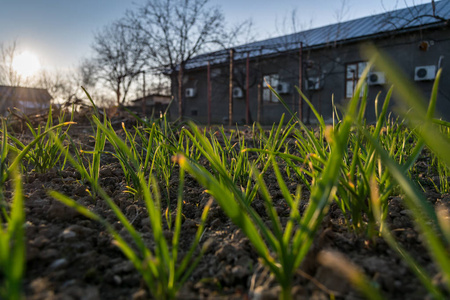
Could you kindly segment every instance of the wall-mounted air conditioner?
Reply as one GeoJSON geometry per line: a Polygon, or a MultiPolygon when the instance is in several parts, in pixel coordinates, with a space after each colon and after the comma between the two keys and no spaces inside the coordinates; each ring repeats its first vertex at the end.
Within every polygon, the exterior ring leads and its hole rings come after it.
{"type": "Polygon", "coordinates": [[[276,87],[276,89],[275,89],[278,94],[288,94],[290,91],[290,87],[289,83],[284,82],[280,82],[276,87]]]}
{"type": "Polygon", "coordinates": [[[306,80],[306,86],[305,86],[307,90],[318,90],[322,88],[322,81],[321,77],[311,77],[306,80]]]}
{"type": "Polygon", "coordinates": [[[370,72],[367,77],[367,84],[370,85],[380,85],[385,84],[386,80],[385,79],[385,73],[383,72],[370,72]]]}
{"type": "Polygon", "coordinates": [[[415,68],[415,73],[414,77],[415,81],[424,81],[431,80],[435,79],[436,73],[436,66],[434,65],[431,65],[427,66],[420,66],[415,68]]]}
{"type": "Polygon", "coordinates": [[[239,87],[234,87],[232,92],[233,94],[233,98],[243,98],[243,92],[241,88],[239,87]]]}
{"type": "Polygon", "coordinates": [[[186,88],[185,93],[185,97],[188,98],[192,98],[196,96],[196,89],[194,88],[186,88]]]}

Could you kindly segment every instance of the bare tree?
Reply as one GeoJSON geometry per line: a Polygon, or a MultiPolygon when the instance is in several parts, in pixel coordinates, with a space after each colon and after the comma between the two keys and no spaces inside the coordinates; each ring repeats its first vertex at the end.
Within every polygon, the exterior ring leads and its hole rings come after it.
{"type": "Polygon", "coordinates": [[[85,92],[81,87],[84,87],[97,105],[103,107],[114,105],[115,99],[112,101],[101,84],[98,84],[97,71],[97,62],[93,59],[89,59],[83,58],[66,79],[70,82],[69,89],[63,99],[63,105],[67,107],[74,104],[77,106],[86,104],[90,105],[85,92]]]}
{"type": "Polygon", "coordinates": [[[209,5],[209,0],[149,0],[135,11],[128,12],[128,20],[136,30],[143,33],[146,39],[151,60],[151,69],[178,75],[178,105],[180,117],[182,113],[182,84],[183,70],[186,64],[192,57],[208,51],[229,46],[235,40],[243,34],[247,33],[246,28],[252,24],[248,21],[229,30],[225,26],[224,16],[220,8],[209,5]]]}
{"type": "Polygon", "coordinates": [[[212,7],[208,7],[209,0],[153,0],[148,1],[135,12],[128,12],[128,18],[137,30],[145,34],[153,66],[158,69],[167,69],[175,71],[179,64],[187,61],[194,56],[200,53],[211,49],[210,46],[223,43],[224,32],[223,28],[224,18],[223,14],[218,8],[212,7]]]}
{"type": "Polygon", "coordinates": [[[83,84],[83,75],[80,66],[67,72],[57,71],[59,70],[49,71],[44,70],[36,76],[34,85],[32,86],[45,89],[49,92],[53,99],[53,103],[69,106],[73,104],[80,104],[81,99],[86,98],[86,96],[80,87],[82,86],[89,88],[93,86],[89,85],[83,84]]]}
{"type": "Polygon", "coordinates": [[[430,0],[432,8],[432,12],[425,11],[426,8],[423,6],[419,6],[412,0],[410,4],[405,0],[403,0],[404,4],[409,12],[401,15],[396,14],[394,10],[398,8],[398,0],[395,3],[393,9],[388,9],[385,5],[383,0],[381,0],[381,4],[386,13],[386,17],[379,22],[383,24],[388,24],[392,25],[395,29],[401,29],[409,25],[414,22],[418,22],[421,23],[423,19],[433,18],[437,21],[445,22],[448,24],[449,20],[441,15],[436,6],[435,0],[430,0]]]}
{"type": "Polygon", "coordinates": [[[13,65],[14,58],[17,54],[17,43],[18,42],[14,41],[9,44],[0,43],[0,84],[8,85],[13,86],[19,86],[22,80],[21,76],[14,70],[13,65]]]}
{"type": "Polygon", "coordinates": [[[132,30],[130,26],[126,26],[123,21],[118,21],[104,28],[100,33],[96,34],[92,47],[96,53],[93,61],[96,65],[91,65],[87,60],[82,69],[86,77],[82,80],[90,79],[95,69],[96,78],[103,81],[107,86],[111,90],[115,93],[117,106],[125,102],[128,93],[132,84],[136,78],[144,69],[147,63],[147,42],[140,31],[132,30]]]}
{"type": "Polygon", "coordinates": [[[151,95],[153,94],[170,96],[170,80],[168,77],[161,73],[146,72],[145,75],[145,85],[143,81],[144,80],[144,76],[140,77],[138,82],[135,84],[134,93],[136,97],[140,97],[143,95],[151,95]],[[144,90],[145,87],[145,92],[144,90]]]}
{"type": "Polygon", "coordinates": [[[80,61],[79,65],[64,72],[56,70],[52,71],[45,70],[36,75],[33,84],[34,87],[43,88],[47,90],[53,98],[54,102],[60,104],[65,107],[69,107],[73,105],[77,106],[85,104],[89,102],[85,93],[81,87],[84,87],[89,93],[97,104],[104,107],[106,102],[110,103],[115,102],[105,95],[104,90],[98,89],[97,81],[95,76],[96,66],[92,60],[84,59],[80,61]]]}
{"type": "Polygon", "coordinates": [[[37,75],[35,87],[46,89],[50,94],[54,100],[59,101],[65,97],[65,95],[70,88],[70,84],[66,77],[61,72],[57,71],[51,72],[44,70],[37,75]]]}
{"type": "Polygon", "coordinates": [[[96,65],[94,61],[89,59],[82,59],[79,64],[75,73],[74,77],[75,81],[79,83],[82,86],[86,88],[94,88],[96,85],[96,65]]]}

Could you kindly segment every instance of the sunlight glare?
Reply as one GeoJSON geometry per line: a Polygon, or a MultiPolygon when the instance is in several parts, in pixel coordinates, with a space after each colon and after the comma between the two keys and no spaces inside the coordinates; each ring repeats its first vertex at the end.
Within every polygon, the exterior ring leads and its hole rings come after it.
{"type": "Polygon", "coordinates": [[[37,57],[34,53],[26,51],[25,51],[13,58],[12,65],[13,68],[20,76],[27,77],[33,76],[40,68],[40,63],[37,57]]]}

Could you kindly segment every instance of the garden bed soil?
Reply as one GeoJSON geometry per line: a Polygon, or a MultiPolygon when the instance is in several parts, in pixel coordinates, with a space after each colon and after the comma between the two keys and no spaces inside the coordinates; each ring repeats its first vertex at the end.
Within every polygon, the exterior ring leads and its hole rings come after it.
{"type": "MultiPolygon", "coordinates": [[[[76,170],[66,166],[64,170],[52,169],[42,174],[31,171],[23,175],[26,213],[26,271],[24,281],[26,299],[34,300],[67,299],[112,299],[146,299],[150,297],[139,274],[116,246],[112,242],[112,238],[100,224],[81,215],[47,195],[47,191],[56,190],[74,199],[103,217],[128,239],[116,217],[102,199],[92,199],[76,170]]],[[[296,276],[293,289],[294,299],[329,299],[332,294],[337,299],[364,299],[337,271],[322,266],[317,260],[317,255],[321,250],[332,249],[340,252],[362,269],[371,280],[379,287],[386,299],[426,299],[428,295],[426,290],[405,264],[381,238],[369,240],[348,230],[341,212],[336,205],[332,205],[316,237],[313,245],[296,276]]],[[[201,244],[207,240],[212,242],[196,269],[178,295],[179,299],[276,299],[280,289],[260,263],[256,253],[240,229],[233,225],[217,205],[213,204],[210,210],[201,244]]],[[[102,157],[100,184],[151,246],[152,240],[150,225],[144,202],[125,192],[126,185],[120,164],[111,155],[102,157]]],[[[392,196],[389,201],[389,211],[388,222],[397,239],[418,262],[431,274],[435,276],[436,284],[440,284],[439,274],[409,216],[409,211],[404,207],[401,196],[392,196]]],[[[196,233],[202,211],[210,197],[191,177],[187,175],[184,191],[183,222],[180,246],[182,252],[187,250],[196,233]]],[[[419,170],[417,176],[422,177],[427,199],[431,204],[450,210],[450,195],[435,193],[434,186],[427,183],[434,174],[427,174],[429,161],[425,156],[422,160],[423,170],[419,170]]],[[[280,192],[274,175],[270,173],[266,180],[282,223],[287,221],[289,210],[280,192]]],[[[87,147],[95,145],[88,125],[81,130],[74,126],[71,130],[72,138],[87,147]]],[[[171,181],[171,202],[173,215],[176,211],[177,171],[171,181]]],[[[262,201],[257,198],[252,205],[263,218],[268,220],[262,201]]],[[[289,188],[294,192],[298,182],[289,182],[289,188]]],[[[171,231],[166,227],[163,232],[167,238],[171,238],[171,231]]],[[[6,199],[10,199],[11,193],[7,183],[6,199]]],[[[309,196],[304,192],[305,199],[309,196]]]]}

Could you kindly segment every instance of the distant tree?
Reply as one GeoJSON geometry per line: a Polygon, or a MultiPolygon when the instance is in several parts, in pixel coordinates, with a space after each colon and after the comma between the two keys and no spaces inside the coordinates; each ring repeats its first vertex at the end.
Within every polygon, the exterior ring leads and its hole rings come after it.
{"type": "Polygon", "coordinates": [[[139,7],[136,12],[128,12],[128,18],[135,29],[144,34],[146,38],[148,49],[152,59],[151,63],[153,67],[162,70],[164,69],[176,71],[180,63],[186,62],[192,57],[210,49],[211,46],[223,43],[224,31],[223,29],[224,19],[223,13],[217,8],[207,6],[209,0],[152,0],[146,2],[143,6],[139,7]]]}
{"type": "Polygon", "coordinates": [[[58,102],[63,100],[66,96],[72,89],[71,84],[66,75],[58,71],[50,72],[45,70],[39,73],[36,77],[36,83],[33,85],[36,87],[45,89],[49,92],[52,97],[54,101],[58,102]]]}
{"type": "Polygon", "coordinates": [[[134,93],[137,97],[141,97],[145,94],[146,95],[152,94],[165,95],[170,96],[170,81],[168,77],[161,73],[145,72],[145,86],[143,80],[144,76],[140,77],[138,82],[135,85],[134,93]],[[144,86],[145,88],[145,93],[144,90],[144,86]]]}
{"type": "Polygon", "coordinates": [[[0,84],[13,86],[17,86],[21,85],[22,77],[14,70],[13,65],[14,58],[17,54],[17,43],[18,42],[14,41],[8,44],[0,43],[0,84]]]}
{"type": "Polygon", "coordinates": [[[82,59],[78,66],[73,79],[78,83],[85,88],[95,88],[96,84],[96,62],[90,59],[82,59]]]}
{"type": "Polygon", "coordinates": [[[392,11],[398,8],[398,4],[398,0],[397,0],[392,8],[387,8],[385,5],[383,0],[381,0],[381,4],[387,14],[385,18],[382,22],[390,24],[398,29],[407,26],[412,22],[419,21],[424,18],[433,18],[437,21],[442,21],[448,23],[449,19],[443,17],[440,13],[436,8],[436,0],[430,0],[429,2],[432,6],[432,10],[431,14],[424,10],[413,0],[410,5],[404,0],[404,5],[408,4],[407,7],[409,13],[401,15],[393,14],[392,11]]]}
{"type": "Polygon", "coordinates": [[[92,47],[95,53],[92,62],[86,61],[82,66],[83,80],[90,80],[95,76],[99,80],[103,81],[110,90],[115,94],[117,106],[125,102],[128,93],[132,84],[136,78],[145,68],[148,61],[147,42],[140,31],[134,30],[129,26],[126,26],[123,21],[117,21],[106,27],[95,36],[92,47]]]}
{"type": "Polygon", "coordinates": [[[72,105],[89,104],[86,93],[81,87],[85,88],[96,104],[97,105],[103,107],[107,107],[115,104],[116,99],[111,99],[107,89],[105,90],[98,82],[97,71],[97,62],[93,59],[89,59],[83,58],[67,78],[68,82],[70,83],[69,88],[63,99],[64,106],[68,107],[72,105]]]}
{"type": "Polygon", "coordinates": [[[145,39],[150,59],[150,65],[152,69],[178,75],[178,105],[180,117],[182,113],[182,78],[184,66],[192,57],[211,50],[228,47],[241,36],[246,33],[251,23],[247,21],[231,29],[227,29],[223,12],[217,7],[209,5],[209,0],[148,0],[135,11],[128,12],[127,18],[135,30],[142,33],[145,39]]]}
{"type": "Polygon", "coordinates": [[[69,107],[74,104],[77,106],[83,104],[88,104],[87,96],[81,87],[84,87],[89,93],[98,106],[108,106],[104,104],[108,104],[115,103],[106,94],[104,89],[100,89],[95,76],[96,66],[92,60],[87,59],[83,59],[77,66],[65,72],[57,70],[47,71],[49,70],[44,70],[35,76],[31,86],[46,89],[52,97],[54,102],[62,105],[65,107],[69,107]]]}

